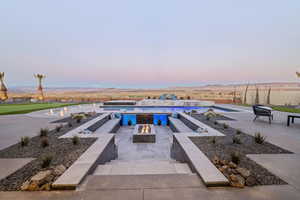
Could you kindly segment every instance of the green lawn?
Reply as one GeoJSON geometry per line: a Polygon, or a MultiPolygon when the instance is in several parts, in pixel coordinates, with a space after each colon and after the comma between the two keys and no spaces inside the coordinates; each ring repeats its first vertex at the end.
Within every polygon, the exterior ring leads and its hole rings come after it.
{"type": "Polygon", "coordinates": [[[77,105],[78,103],[77,104],[73,103],[28,103],[24,104],[0,104],[0,115],[17,114],[22,114],[29,113],[35,111],[46,109],[55,108],[73,105],[77,105]]]}
{"type": "Polygon", "coordinates": [[[300,109],[287,107],[279,106],[272,106],[273,109],[279,111],[285,112],[296,113],[300,113],[300,109]]]}

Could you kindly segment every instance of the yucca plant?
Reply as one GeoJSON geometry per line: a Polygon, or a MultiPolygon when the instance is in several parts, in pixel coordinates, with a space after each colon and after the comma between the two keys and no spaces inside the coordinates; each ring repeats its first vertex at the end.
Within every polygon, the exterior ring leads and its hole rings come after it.
{"type": "Polygon", "coordinates": [[[47,137],[49,132],[48,128],[41,128],[39,134],[40,137],[47,137]]]}
{"type": "Polygon", "coordinates": [[[231,156],[231,161],[236,164],[238,165],[240,162],[240,154],[237,152],[232,152],[230,156],[231,156]]]}
{"type": "Polygon", "coordinates": [[[236,135],[235,134],[232,138],[233,145],[234,144],[241,144],[242,143],[240,137],[239,137],[236,135]]]}
{"type": "Polygon", "coordinates": [[[21,136],[21,140],[20,143],[22,147],[27,146],[28,146],[29,142],[29,137],[27,136],[23,136],[22,138],[21,136]]]}
{"type": "Polygon", "coordinates": [[[55,127],[56,132],[60,132],[60,131],[63,127],[63,125],[61,124],[55,127]]]}
{"type": "Polygon", "coordinates": [[[41,167],[44,168],[49,167],[53,159],[53,156],[51,155],[46,155],[42,157],[41,162],[41,167]]]}
{"type": "Polygon", "coordinates": [[[78,145],[80,142],[80,140],[78,136],[76,135],[75,134],[72,138],[72,141],[73,145],[78,145]]]}
{"type": "Polygon", "coordinates": [[[223,125],[224,130],[225,129],[229,128],[228,127],[228,126],[225,122],[223,125]]]}
{"type": "Polygon", "coordinates": [[[211,143],[214,144],[216,143],[216,137],[215,136],[211,138],[211,143]]]}
{"type": "Polygon", "coordinates": [[[48,138],[44,137],[46,138],[42,138],[41,141],[41,147],[45,148],[45,147],[49,146],[49,142],[48,138]]]}
{"type": "Polygon", "coordinates": [[[254,141],[259,144],[263,144],[265,141],[266,137],[261,135],[261,133],[257,132],[256,134],[255,132],[254,141]]]}

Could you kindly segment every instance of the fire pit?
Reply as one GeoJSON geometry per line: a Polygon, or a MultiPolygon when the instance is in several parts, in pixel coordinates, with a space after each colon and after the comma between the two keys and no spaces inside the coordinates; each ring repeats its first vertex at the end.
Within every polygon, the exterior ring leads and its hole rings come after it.
{"type": "Polygon", "coordinates": [[[133,134],[133,143],[155,143],[155,139],[156,141],[154,126],[150,124],[138,124],[137,126],[136,124],[133,134]]]}

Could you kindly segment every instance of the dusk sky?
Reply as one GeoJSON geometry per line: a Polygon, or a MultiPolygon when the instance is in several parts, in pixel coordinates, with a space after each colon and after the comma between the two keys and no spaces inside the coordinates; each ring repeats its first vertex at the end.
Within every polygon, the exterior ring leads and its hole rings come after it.
{"type": "Polygon", "coordinates": [[[149,1],[138,0],[102,1],[53,0],[49,1],[31,0],[9,0],[1,2],[0,9],[0,70],[6,73],[5,81],[8,86],[22,86],[35,85],[33,73],[41,73],[46,74],[46,86],[86,86],[109,87],[149,87],[192,86],[208,83],[226,83],[284,81],[299,81],[294,72],[300,68],[300,1],[294,0],[260,0],[242,1],[238,0],[214,1],[153,0],[149,1]]]}

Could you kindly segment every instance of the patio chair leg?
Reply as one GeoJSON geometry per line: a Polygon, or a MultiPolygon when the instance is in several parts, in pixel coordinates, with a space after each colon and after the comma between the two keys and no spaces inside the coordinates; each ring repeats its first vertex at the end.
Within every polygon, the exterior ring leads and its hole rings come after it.
{"type": "Polygon", "coordinates": [[[259,117],[256,115],[253,121],[257,121],[255,120],[259,117]]]}

